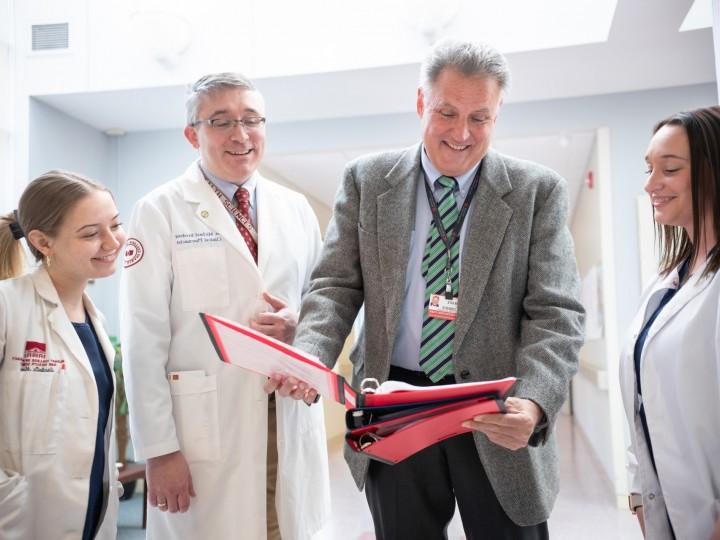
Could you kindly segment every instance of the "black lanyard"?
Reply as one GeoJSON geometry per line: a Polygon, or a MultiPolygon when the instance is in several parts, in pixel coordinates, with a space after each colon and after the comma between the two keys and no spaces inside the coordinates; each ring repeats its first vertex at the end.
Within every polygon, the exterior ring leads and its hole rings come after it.
{"type": "Polygon", "coordinates": [[[449,236],[443,224],[438,207],[433,192],[425,179],[424,181],[425,189],[433,220],[440,236],[446,248],[447,254],[445,273],[446,278],[445,297],[449,300],[453,299],[452,282],[452,258],[451,253],[452,247],[456,240],[460,235],[461,229],[478,185],[482,167],[482,161],[479,166],[469,190],[464,200],[457,220],[453,229],[449,236]]]}

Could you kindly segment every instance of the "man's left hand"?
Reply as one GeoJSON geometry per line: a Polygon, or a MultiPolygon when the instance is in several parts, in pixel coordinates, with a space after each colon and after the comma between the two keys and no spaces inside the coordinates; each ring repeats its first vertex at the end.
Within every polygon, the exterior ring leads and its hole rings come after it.
{"type": "Polygon", "coordinates": [[[505,401],[506,413],[480,415],[469,421],[463,422],[463,426],[483,433],[494,443],[511,450],[516,450],[526,447],[536,427],[543,417],[543,412],[535,402],[527,399],[510,397],[505,401]]]}
{"type": "Polygon", "coordinates": [[[297,322],[297,315],[287,308],[287,304],[280,299],[264,291],[263,298],[270,306],[275,311],[270,311],[259,314],[250,321],[250,326],[255,330],[291,345],[294,338],[297,322]]]}

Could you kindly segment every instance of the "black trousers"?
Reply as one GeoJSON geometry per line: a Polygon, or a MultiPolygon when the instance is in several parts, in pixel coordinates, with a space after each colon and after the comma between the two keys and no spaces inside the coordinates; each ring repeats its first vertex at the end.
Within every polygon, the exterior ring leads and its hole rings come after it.
{"type": "MultiPolygon", "coordinates": [[[[395,465],[388,465],[371,460],[365,490],[378,540],[438,540],[447,538],[447,529],[457,502],[467,540],[494,539],[542,540],[549,538],[547,522],[527,527],[520,526],[511,521],[500,505],[477,453],[472,434],[468,433],[439,442],[395,465]]],[[[420,386],[434,385],[423,373],[410,371],[393,366],[389,378],[420,386]]],[[[455,379],[451,376],[436,384],[453,384],[455,379]]]]}

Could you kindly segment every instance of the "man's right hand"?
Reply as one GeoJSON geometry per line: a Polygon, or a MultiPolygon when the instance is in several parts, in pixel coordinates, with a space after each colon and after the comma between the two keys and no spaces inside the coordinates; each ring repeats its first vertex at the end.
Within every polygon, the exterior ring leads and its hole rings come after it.
{"type": "Polygon", "coordinates": [[[148,459],[147,466],[148,503],[162,511],[168,511],[172,513],[187,511],[190,505],[190,497],[195,497],[191,474],[186,460],[180,451],[148,459]]]}
{"type": "Polygon", "coordinates": [[[290,397],[296,400],[302,400],[308,405],[315,403],[318,397],[317,391],[311,388],[305,383],[291,376],[285,376],[281,374],[276,374],[266,380],[264,387],[265,392],[269,394],[275,391],[282,397],[290,397]]]}

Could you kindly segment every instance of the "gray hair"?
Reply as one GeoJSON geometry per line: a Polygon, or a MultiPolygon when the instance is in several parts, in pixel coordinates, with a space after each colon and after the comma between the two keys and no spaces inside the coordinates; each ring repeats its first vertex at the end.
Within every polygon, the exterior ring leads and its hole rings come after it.
{"type": "Polygon", "coordinates": [[[234,88],[246,90],[256,91],[256,88],[250,80],[240,73],[234,72],[225,72],[205,75],[189,86],[186,99],[186,108],[187,124],[190,125],[197,121],[197,112],[202,98],[220,89],[230,89],[234,88]]]}
{"type": "Polygon", "coordinates": [[[510,83],[510,72],[505,57],[498,51],[489,45],[467,41],[461,41],[447,38],[436,43],[421,65],[420,74],[420,84],[425,95],[428,95],[444,68],[454,69],[467,77],[490,77],[496,80],[502,93],[506,93],[510,83]]]}

